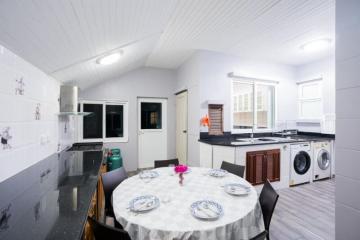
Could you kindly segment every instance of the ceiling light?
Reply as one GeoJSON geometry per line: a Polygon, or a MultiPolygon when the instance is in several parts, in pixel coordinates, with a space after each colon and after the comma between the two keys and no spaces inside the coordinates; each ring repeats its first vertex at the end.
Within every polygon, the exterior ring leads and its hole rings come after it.
{"type": "Polygon", "coordinates": [[[315,40],[305,44],[300,47],[303,51],[310,52],[320,51],[326,49],[330,47],[331,43],[331,39],[318,39],[320,40],[315,40]]]}
{"type": "Polygon", "coordinates": [[[114,52],[116,53],[112,53],[108,55],[104,56],[101,57],[96,60],[96,63],[103,65],[109,65],[114,63],[118,61],[120,58],[122,54],[122,52],[114,52]]]}

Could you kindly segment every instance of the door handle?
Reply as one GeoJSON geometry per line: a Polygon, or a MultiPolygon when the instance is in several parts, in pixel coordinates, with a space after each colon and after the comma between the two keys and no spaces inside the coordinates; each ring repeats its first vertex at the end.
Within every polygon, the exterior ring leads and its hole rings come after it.
{"type": "Polygon", "coordinates": [[[183,130],[183,133],[187,133],[187,130],[183,130]]]}

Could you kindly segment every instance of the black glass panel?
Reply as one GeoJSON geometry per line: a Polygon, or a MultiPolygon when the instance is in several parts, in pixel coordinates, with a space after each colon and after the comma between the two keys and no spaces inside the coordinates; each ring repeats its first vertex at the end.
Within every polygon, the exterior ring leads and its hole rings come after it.
{"type": "Polygon", "coordinates": [[[85,116],[84,115],[83,124],[83,138],[86,139],[102,138],[103,126],[103,105],[101,104],[84,104],[83,107],[83,111],[86,112],[91,112],[92,114],[85,116]]]}
{"type": "Polygon", "coordinates": [[[121,105],[106,105],[106,136],[107,138],[116,137],[123,137],[123,106],[121,105]]]}
{"type": "Polygon", "coordinates": [[[162,105],[163,104],[159,103],[142,102],[141,105],[141,129],[161,129],[162,127],[162,120],[161,122],[162,116],[162,105]]]}
{"type": "Polygon", "coordinates": [[[301,175],[305,174],[309,169],[310,168],[311,160],[309,154],[303,151],[301,151],[295,156],[294,163],[294,169],[296,172],[297,173],[301,175]]]}

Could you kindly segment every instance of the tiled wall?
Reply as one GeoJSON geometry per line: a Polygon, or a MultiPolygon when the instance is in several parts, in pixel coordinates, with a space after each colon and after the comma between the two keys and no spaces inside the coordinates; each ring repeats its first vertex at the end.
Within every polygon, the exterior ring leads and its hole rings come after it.
{"type": "Polygon", "coordinates": [[[336,194],[336,239],[356,240],[360,239],[359,222],[360,224],[360,123],[360,110],[359,106],[360,100],[360,24],[360,1],[356,0],[350,0],[346,1],[336,1],[336,91],[336,194]]]}
{"type": "Polygon", "coordinates": [[[23,170],[53,153],[59,150],[72,141],[72,133],[73,127],[69,118],[64,119],[60,119],[57,115],[59,108],[58,100],[60,83],[33,66],[4,47],[0,46],[0,136],[0,182],[23,170]],[[66,124],[66,134],[64,130],[66,124]]]}

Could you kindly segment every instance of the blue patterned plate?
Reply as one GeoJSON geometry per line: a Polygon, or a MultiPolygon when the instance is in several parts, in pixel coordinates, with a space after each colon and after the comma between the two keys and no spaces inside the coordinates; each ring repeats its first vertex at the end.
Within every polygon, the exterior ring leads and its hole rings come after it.
{"type": "Polygon", "coordinates": [[[224,214],[222,206],[218,203],[210,200],[200,200],[202,201],[197,201],[191,204],[190,209],[191,212],[194,217],[203,220],[207,220],[209,221],[216,220],[224,214]]]}
{"type": "Polygon", "coordinates": [[[220,169],[211,169],[210,171],[209,169],[208,175],[215,177],[222,177],[226,176],[228,172],[226,170],[220,169]]]}
{"type": "Polygon", "coordinates": [[[251,192],[251,188],[242,184],[235,183],[231,183],[229,184],[225,184],[224,187],[225,192],[226,192],[231,195],[233,195],[240,196],[249,194],[251,192]]]}
{"type": "Polygon", "coordinates": [[[159,173],[155,171],[147,170],[143,171],[139,174],[139,176],[141,179],[150,178],[155,178],[159,176],[159,173]]]}
{"type": "Polygon", "coordinates": [[[129,209],[134,212],[146,212],[154,209],[158,207],[160,204],[159,198],[153,195],[147,195],[143,196],[140,196],[135,198],[129,202],[129,209]]]}

